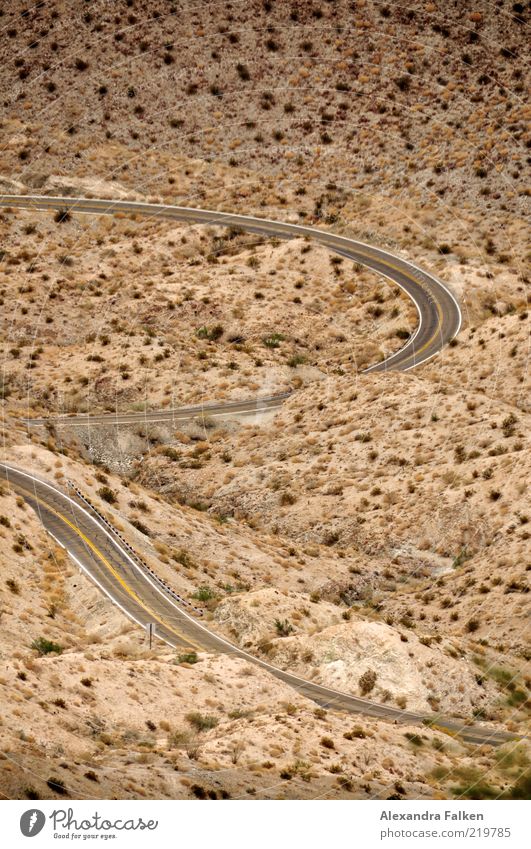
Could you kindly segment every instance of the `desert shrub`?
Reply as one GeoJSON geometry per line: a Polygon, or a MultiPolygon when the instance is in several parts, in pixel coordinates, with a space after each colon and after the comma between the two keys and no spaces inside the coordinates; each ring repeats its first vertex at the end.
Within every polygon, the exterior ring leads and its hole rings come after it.
{"type": "Polygon", "coordinates": [[[196,330],[196,337],[203,339],[207,339],[211,341],[216,341],[221,338],[224,332],[224,329],[222,325],[218,324],[213,327],[209,329],[209,328],[205,326],[201,327],[196,330]]]}
{"type": "Polygon", "coordinates": [[[267,336],[263,337],[263,344],[267,347],[271,349],[275,349],[279,347],[281,342],[284,341],[284,336],[279,333],[272,333],[267,336]]]}
{"type": "Polygon", "coordinates": [[[134,527],[143,534],[149,537],[151,533],[150,529],[139,520],[137,519],[131,519],[130,521],[132,526],[134,527]]]}
{"type": "Polygon", "coordinates": [[[287,363],[290,368],[295,368],[299,365],[306,363],[306,358],[302,355],[294,355],[289,359],[287,363]]]}
{"type": "Polygon", "coordinates": [[[15,579],[6,579],[6,585],[11,592],[15,595],[19,595],[20,591],[20,589],[19,585],[15,579]]]}
{"type": "Polygon", "coordinates": [[[181,456],[180,452],[171,446],[167,446],[162,449],[162,454],[168,458],[173,461],[178,461],[181,456]]]}
{"type": "Polygon", "coordinates": [[[24,793],[25,797],[30,800],[36,800],[40,799],[40,797],[39,793],[35,789],[31,787],[27,787],[26,789],[25,787],[24,793]]]}
{"type": "Polygon", "coordinates": [[[188,553],[183,549],[181,549],[172,553],[172,559],[183,566],[187,568],[193,567],[194,564],[192,559],[188,553]]]}
{"type": "Polygon", "coordinates": [[[515,426],[518,420],[514,414],[510,413],[502,422],[502,428],[505,439],[514,435],[515,430],[515,426]]]}
{"type": "Polygon", "coordinates": [[[359,739],[363,739],[367,737],[367,733],[359,726],[355,726],[351,731],[343,733],[344,738],[348,740],[359,739]]]}
{"type": "Polygon", "coordinates": [[[215,590],[206,585],[203,585],[194,593],[192,597],[201,601],[205,602],[213,599],[217,597],[217,594],[215,590]]]}
{"type": "Polygon", "coordinates": [[[116,495],[112,489],[107,486],[102,486],[97,490],[97,494],[105,501],[110,504],[116,503],[117,499],[116,495]]]}
{"type": "Polygon", "coordinates": [[[365,695],[373,690],[377,679],[377,676],[373,669],[368,669],[360,676],[359,681],[360,690],[362,695],[365,695]]]}
{"type": "Polygon", "coordinates": [[[464,447],[462,444],[458,444],[454,450],[454,456],[456,463],[463,463],[466,458],[466,452],[464,447]]]}
{"type": "Polygon", "coordinates": [[[287,491],[286,491],[281,494],[280,498],[280,502],[281,506],[293,505],[297,500],[295,495],[287,491]]]}
{"type": "Polygon", "coordinates": [[[68,792],[64,782],[61,778],[51,777],[46,782],[48,786],[51,790],[59,795],[67,795],[68,792]]]}
{"type": "Polygon", "coordinates": [[[43,637],[39,637],[34,640],[31,644],[31,648],[39,652],[39,654],[44,655],[54,653],[61,654],[63,650],[62,646],[54,642],[43,637]]]}
{"type": "Polygon", "coordinates": [[[71,218],[69,211],[65,209],[59,209],[56,213],[53,220],[57,223],[63,223],[69,221],[71,218]]]}
{"type": "Polygon", "coordinates": [[[466,546],[461,549],[459,553],[454,559],[452,566],[453,568],[457,568],[461,566],[471,556],[468,552],[466,546]]]}
{"type": "Polygon", "coordinates": [[[199,659],[197,653],[194,651],[185,653],[179,654],[177,658],[177,663],[182,664],[182,663],[193,664],[197,663],[199,659]]]}
{"type": "Polygon", "coordinates": [[[523,689],[519,688],[515,688],[509,695],[507,699],[507,704],[512,707],[518,707],[527,703],[528,701],[528,695],[523,689]]]}
{"type": "Polygon", "coordinates": [[[293,626],[286,620],[276,619],[274,623],[277,632],[279,636],[288,636],[293,630],[293,626]]]}
{"type": "Polygon", "coordinates": [[[215,728],[219,723],[219,719],[215,716],[203,714],[199,712],[192,712],[186,715],[186,719],[193,728],[198,731],[206,731],[215,728]]]}
{"type": "Polygon", "coordinates": [[[251,77],[250,73],[246,65],[242,64],[243,63],[238,63],[236,67],[237,72],[239,76],[242,81],[249,81],[251,77]]]}
{"type": "Polygon", "coordinates": [[[529,587],[528,583],[523,580],[521,580],[514,578],[507,582],[504,592],[506,594],[516,592],[520,592],[526,594],[529,592],[529,587]]]}
{"type": "Polygon", "coordinates": [[[412,732],[405,732],[404,736],[415,746],[420,747],[424,744],[421,736],[412,732]]]}
{"type": "Polygon", "coordinates": [[[340,538],[340,534],[336,531],[331,531],[326,532],[323,539],[324,544],[330,547],[334,545],[338,542],[340,538]]]}
{"type": "Polygon", "coordinates": [[[452,791],[454,795],[461,799],[492,799],[499,798],[500,794],[499,790],[486,783],[484,775],[477,776],[474,774],[469,781],[461,785],[452,787],[452,791]]]}
{"type": "Polygon", "coordinates": [[[528,800],[531,798],[531,770],[527,769],[516,782],[501,798],[528,800]]]}
{"type": "Polygon", "coordinates": [[[198,799],[203,800],[207,798],[207,792],[203,786],[197,784],[193,784],[190,789],[193,795],[198,799]]]}
{"type": "Polygon", "coordinates": [[[331,750],[335,750],[335,746],[334,742],[331,737],[325,736],[321,738],[320,743],[324,748],[331,750]]]}
{"type": "Polygon", "coordinates": [[[404,75],[394,80],[399,89],[404,92],[408,91],[410,87],[410,77],[405,75],[404,75]]]}

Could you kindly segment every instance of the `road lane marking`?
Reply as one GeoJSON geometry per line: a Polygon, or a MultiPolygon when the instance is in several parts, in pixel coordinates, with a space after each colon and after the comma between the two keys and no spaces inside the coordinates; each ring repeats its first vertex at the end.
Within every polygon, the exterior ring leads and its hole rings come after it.
{"type": "Polygon", "coordinates": [[[35,494],[26,490],[19,485],[19,489],[29,494],[30,498],[35,500],[71,528],[89,547],[97,558],[105,565],[129,596],[143,609],[165,628],[197,650],[201,650],[201,647],[178,632],[157,616],[146,603],[142,601],[116,571],[112,565],[105,556],[81,530],[81,529],[62,514],[53,508],[46,502],[35,494]]]}
{"type": "MultiPolygon", "coordinates": [[[[0,463],[0,467],[39,484],[48,489],[72,506],[76,511],[86,517],[91,524],[96,526],[100,532],[104,534],[135,571],[139,573],[145,581],[151,585],[170,605],[176,609],[181,616],[185,615],[185,611],[174,602],[173,598],[167,595],[161,588],[158,583],[154,581],[149,573],[146,573],[136,560],[130,556],[127,550],[123,548],[118,539],[103,525],[98,522],[85,508],[75,501],[69,496],[38,476],[29,474],[16,467],[12,467],[4,463],[0,463]]],[[[186,615],[186,618],[195,621],[190,617],[186,615]]],[[[31,490],[25,489],[32,494],[31,490]]],[[[9,474],[7,478],[9,482],[9,474]]],[[[26,488],[22,485],[22,489],[26,488]]]]}
{"type": "MultiPolygon", "coordinates": [[[[209,631],[206,627],[192,619],[186,612],[178,611],[198,629],[204,632],[211,639],[226,646],[236,655],[256,664],[269,671],[276,677],[303,693],[307,692],[309,698],[320,703],[326,697],[326,704],[340,710],[344,710],[389,718],[395,717],[398,721],[417,724],[428,717],[391,708],[310,682],[266,662],[233,645],[223,638],[209,631]]],[[[502,743],[510,739],[522,739],[518,737],[504,736],[503,732],[478,729],[465,725],[459,725],[457,721],[440,717],[439,723],[461,735],[471,736],[470,732],[478,738],[478,742],[502,743]]],[[[91,547],[97,551],[101,559],[106,560],[78,528],[70,523],[68,519],[57,512],[44,501],[18,484],[19,488],[41,503],[48,510],[74,529],[91,547]]],[[[68,498],[49,484],[18,470],[13,470],[42,484],[62,497],[68,498]]],[[[184,638],[162,622],[164,626],[182,640],[184,638]]],[[[201,648],[185,639],[193,648],[201,648]]],[[[114,575],[114,568],[107,563],[114,575]]],[[[84,511],[76,504],[76,509],[84,511]]],[[[100,530],[105,530],[95,523],[100,530]]],[[[134,616],[128,615],[135,621],[134,616]]],[[[77,558],[72,557],[79,564],[77,558]]],[[[143,608],[149,610],[142,603],[143,608]]]]}
{"type": "MultiPolygon", "coordinates": [[[[407,279],[426,291],[417,278],[407,270],[408,265],[443,289],[453,302],[457,311],[459,320],[455,336],[461,327],[462,315],[457,300],[446,286],[437,279],[407,260],[397,259],[405,265],[406,269],[391,262],[385,258],[391,255],[384,250],[343,236],[337,236],[315,228],[247,216],[236,213],[226,213],[196,208],[177,207],[172,205],[105,199],[68,198],[40,196],[16,196],[2,195],[0,199],[0,205],[9,206],[15,200],[14,206],[25,208],[55,208],[59,204],[66,206],[73,212],[82,213],[91,208],[104,215],[114,215],[119,209],[129,214],[148,213],[168,219],[187,220],[201,220],[201,216],[206,216],[207,221],[217,218],[220,224],[236,223],[245,228],[251,221],[259,227],[260,232],[268,233],[268,229],[278,236],[279,231],[301,237],[305,234],[329,248],[336,251],[340,247],[380,263],[404,275],[407,279]]],[[[442,326],[439,304],[434,301],[439,310],[439,322],[436,331],[420,350],[405,359],[414,359],[435,341],[442,326]]],[[[406,291],[421,315],[414,297],[406,291]]],[[[408,369],[421,364],[414,362],[408,369]]],[[[396,358],[399,352],[387,359],[396,358]]],[[[411,344],[409,340],[403,350],[411,344]]]]}

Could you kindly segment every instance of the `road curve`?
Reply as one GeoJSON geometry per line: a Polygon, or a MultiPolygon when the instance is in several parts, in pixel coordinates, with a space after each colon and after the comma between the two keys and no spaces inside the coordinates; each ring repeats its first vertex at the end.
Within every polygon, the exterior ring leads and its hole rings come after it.
{"type": "Polygon", "coordinates": [[[323,707],[409,724],[429,724],[461,737],[470,743],[499,745],[517,738],[507,732],[472,724],[455,718],[421,714],[362,699],[306,680],[273,666],[243,650],[211,631],[191,613],[178,604],[170,590],[160,585],[147,570],[132,557],[119,537],[88,509],[44,479],[8,464],[0,463],[0,473],[37,513],[49,534],[63,547],[78,566],[127,616],[141,626],[154,622],[157,636],[169,645],[181,650],[195,650],[234,655],[263,668],[280,680],[323,707]]]}
{"type": "MultiPolygon", "coordinates": [[[[0,206],[44,210],[66,209],[71,213],[106,215],[121,213],[239,228],[268,237],[293,238],[310,238],[334,252],[374,271],[395,283],[411,298],[418,312],[419,320],[416,330],[400,350],[366,369],[366,373],[394,370],[407,371],[426,362],[436,355],[460,330],[462,317],[458,302],[446,286],[436,277],[404,259],[386,251],[352,239],[326,232],[316,228],[242,215],[187,207],[127,201],[29,195],[0,195],[0,206]]],[[[69,424],[102,423],[108,421],[115,423],[130,423],[136,421],[157,421],[184,417],[179,410],[150,411],[132,414],[109,414],[102,416],[60,417],[53,420],[56,425],[62,421],[69,424]]],[[[252,414],[256,412],[257,399],[239,403],[238,409],[232,409],[232,414],[252,414]]],[[[210,415],[228,415],[228,405],[215,405],[210,415]]],[[[279,406],[286,394],[267,398],[269,406],[279,406]]],[[[33,425],[46,423],[42,418],[27,421],[33,425]]]]}
{"type": "MultiPolygon", "coordinates": [[[[155,624],[157,636],[173,647],[231,654],[258,665],[305,696],[324,707],[411,724],[426,723],[459,735],[468,742],[498,745],[516,738],[509,733],[434,714],[424,715],[369,701],[316,684],[275,667],[237,647],[211,631],[176,602],[170,590],[162,586],[129,553],[117,535],[87,509],[55,486],[33,474],[0,462],[0,472],[37,513],[50,535],[64,548],[79,567],[127,616],[140,625],[155,624]]],[[[412,264],[381,249],[313,228],[245,216],[199,209],[124,201],[99,200],[82,198],[0,195],[0,206],[33,209],[67,209],[71,212],[112,215],[118,212],[237,227],[263,235],[286,238],[309,237],[335,252],[376,271],[399,285],[415,303],[419,317],[419,326],[402,349],[365,371],[409,370],[432,358],[458,333],[461,325],[461,313],[457,301],[440,280],[412,264]]],[[[68,423],[97,423],[111,419],[114,424],[216,415],[251,414],[277,408],[290,393],[265,398],[173,410],[65,418],[68,423]]],[[[33,424],[58,420],[34,419],[33,424]]]]}
{"type": "Polygon", "coordinates": [[[50,424],[77,427],[103,425],[122,426],[148,422],[152,424],[169,422],[175,424],[180,421],[195,419],[199,421],[220,418],[230,418],[231,416],[246,417],[277,410],[292,393],[285,392],[274,396],[265,396],[246,400],[157,410],[152,411],[92,414],[24,419],[20,420],[27,426],[34,427],[50,424]]]}

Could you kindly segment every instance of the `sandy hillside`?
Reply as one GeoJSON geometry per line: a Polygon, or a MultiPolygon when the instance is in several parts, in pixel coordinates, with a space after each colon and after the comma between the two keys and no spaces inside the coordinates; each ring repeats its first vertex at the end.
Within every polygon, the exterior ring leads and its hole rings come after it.
{"type": "MultiPolygon", "coordinates": [[[[231,211],[313,226],[381,246],[436,274],[458,298],[464,318],[459,336],[430,361],[406,373],[363,373],[406,343],[417,326],[417,310],[396,285],[304,239],[275,240],[216,226],[187,225],[119,213],[107,216],[0,208],[0,393],[3,459],[63,486],[72,479],[175,591],[202,608],[207,626],[261,659],[316,682],[402,709],[440,712],[522,734],[528,729],[529,677],[529,257],[528,6],[523,3],[365,2],[233,2],[229,5],[55,0],[30,5],[14,0],[0,8],[2,75],[0,82],[0,188],[1,192],[147,201],[231,211]],[[138,412],[280,394],[290,393],[280,409],[264,415],[114,426],[28,426],[24,419],[81,413],[138,412]]],[[[146,645],[143,633],[99,592],[43,530],[37,515],[2,482],[0,490],[0,716],[0,793],[9,798],[485,798],[529,795],[526,745],[476,748],[427,724],[411,728],[319,708],[259,668],[237,659],[146,645]]]]}

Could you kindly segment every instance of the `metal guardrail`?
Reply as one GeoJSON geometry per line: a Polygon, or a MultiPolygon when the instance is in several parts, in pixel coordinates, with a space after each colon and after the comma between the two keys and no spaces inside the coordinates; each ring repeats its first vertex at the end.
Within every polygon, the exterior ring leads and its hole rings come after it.
{"type": "Polygon", "coordinates": [[[104,523],[114,536],[119,540],[121,545],[126,548],[129,554],[142,569],[146,570],[153,579],[171,596],[179,603],[194,611],[199,616],[203,616],[203,611],[199,608],[192,604],[177,593],[173,589],[167,582],[163,580],[135,550],[112,524],[92,503],[72,481],[67,480],[67,486],[89,509],[93,513],[97,516],[98,520],[104,523]]]}

